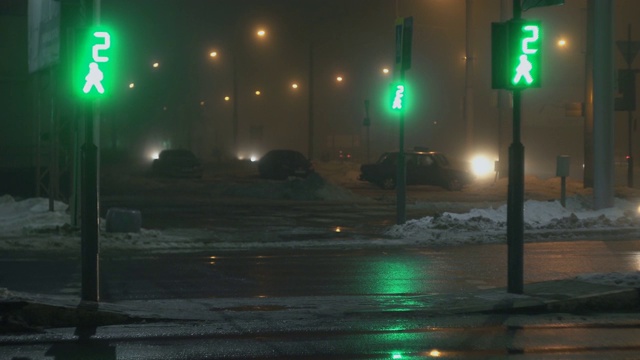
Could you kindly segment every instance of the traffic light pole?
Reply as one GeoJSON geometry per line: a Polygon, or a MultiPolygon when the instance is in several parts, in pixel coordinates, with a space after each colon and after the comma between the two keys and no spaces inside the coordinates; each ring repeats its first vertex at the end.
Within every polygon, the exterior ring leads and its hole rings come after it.
{"type": "MultiPolygon", "coordinates": [[[[396,190],[397,200],[396,199],[397,207],[397,224],[400,225],[405,224],[406,220],[406,169],[404,149],[404,122],[405,124],[404,109],[399,112],[399,149],[397,161],[396,190]]],[[[405,75],[404,67],[400,71],[400,81],[404,85],[405,75]]]]}
{"type": "Polygon", "coordinates": [[[513,92],[513,141],[509,148],[509,171],[507,209],[507,232],[508,254],[508,293],[521,294],[523,291],[523,267],[524,247],[523,242],[524,226],[524,147],[520,140],[521,129],[520,109],[521,105],[521,90],[515,89],[513,92]]]}
{"type": "Polygon", "coordinates": [[[413,25],[413,17],[396,19],[396,65],[399,65],[399,77],[400,85],[396,86],[394,102],[392,108],[399,111],[399,148],[396,169],[396,183],[397,225],[405,224],[406,220],[406,169],[404,149],[404,133],[405,119],[404,112],[406,111],[403,105],[403,101],[405,86],[405,71],[411,68],[411,56],[413,25]]]}
{"type": "MultiPolygon", "coordinates": [[[[509,171],[507,209],[507,234],[508,256],[508,293],[522,294],[523,290],[524,246],[523,242],[524,232],[524,147],[521,141],[521,89],[513,89],[513,141],[509,148],[509,171]]],[[[521,0],[513,0],[513,16],[516,20],[521,18],[521,0]]]]}
{"type": "MultiPolygon", "coordinates": [[[[94,139],[95,134],[94,127],[100,113],[99,101],[95,99],[82,101],[82,120],[84,120],[84,144],[81,149],[81,300],[99,302],[99,223],[98,164],[98,149],[94,139]]],[[[94,24],[100,24],[100,0],[93,0],[90,7],[94,16],[94,24]]]]}
{"type": "Polygon", "coordinates": [[[82,174],[81,179],[82,189],[81,193],[82,197],[81,207],[82,211],[81,218],[81,265],[82,269],[81,294],[82,301],[99,301],[99,232],[98,217],[97,158],[98,149],[94,141],[94,117],[98,111],[94,100],[83,104],[83,118],[85,122],[85,142],[82,148],[81,163],[82,174]]]}
{"type": "MultiPolygon", "coordinates": [[[[632,188],[634,187],[634,177],[633,144],[633,128],[632,124],[633,120],[633,111],[629,109],[628,112],[628,130],[627,128],[628,136],[628,142],[627,163],[628,167],[627,176],[627,187],[632,188]]],[[[628,26],[627,53],[627,54],[631,54],[631,23],[628,26]]],[[[627,61],[627,69],[629,73],[632,71],[631,65],[632,61],[627,61]]],[[[635,76],[634,79],[633,85],[635,88],[635,76]]]]}

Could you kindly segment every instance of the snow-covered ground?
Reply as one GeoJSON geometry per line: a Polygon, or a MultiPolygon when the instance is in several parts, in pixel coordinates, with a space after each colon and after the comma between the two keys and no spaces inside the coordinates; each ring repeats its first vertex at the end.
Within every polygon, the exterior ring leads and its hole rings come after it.
{"type": "MultiPolygon", "coordinates": [[[[227,249],[273,247],[291,247],[427,245],[450,246],[474,243],[506,242],[506,205],[477,207],[466,213],[445,212],[438,215],[409,220],[406,224],[390,226],[376,236],[344,233],[339,236],[326,236],[328,229],[296,228],[272,228],[250,233],[241,229],[222,229],[215,232],[197,229],[151,230],[142,229],[139,233],[106,233],[102,224],[100,243],[103,250],[189,251],[205,249],[227,249]],[[303,240],[295,240],[295,234],[304,234],[303,240]]],[[[593,210],[591,198],[576,182],[569,182],[566,207],[561,207],[558,197],[558,179],[542,180],[527,176],[526,189],[535,189],[539,197],[548,200],[526,200],[525,205],[525,242],[587,238],[596,231],[598,238],[640,236],[640,219],[637,202],[617,198],[613,208],[593,210]]],[[[48,199],[36,198],[17,200],[9,195],[0,196],[0,250],[43,250],[50,251],[79,249],[79,232],[69,226],[70,220],[66,203],[55,202],[54,211],[50,212],[48,199]]],[[[339,164],[319,169],[323,178],[313,184],[286,182],[253,183],[248,191],[258,197],[276,193],[273,186],[281,187],[287,198],[321,201],[374,201],[357,196],[342,186],[357,183],[357,167],[353,164],[339,164]]],[[[486,192],[494,191],[496,198],[504,197],[504,179],[496,183],[492,181],[480,181],[458,195],[473,200],[476,192],[481,191],[485,198],[492,196],[486,192]]],[[[594,274],[583,279],[609,283],[640,284],[638,274],[594,274]]],[[[408,206],[415,209],[433,207],[433,202],[410,199],[408,206]]],[[[232,192],[243,192],[242,188],[230,188],[232,192]]]]}

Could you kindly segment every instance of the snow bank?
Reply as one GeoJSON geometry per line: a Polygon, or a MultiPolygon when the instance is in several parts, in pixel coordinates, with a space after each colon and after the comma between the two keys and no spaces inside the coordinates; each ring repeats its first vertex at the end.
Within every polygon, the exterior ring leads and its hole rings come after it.
{"type": "MultiPolygon", "coordinates": [[[[394,225],[384,233],[390,237],[404,239],[414,239],[422,243],[445,244],[497,242],[504,241],[506,234],[507,206],[503,205],[497,208],[473,209],[467,213],[459,214],[446,212],[437,216],[430,216],[419,219],[407,221],[405,225],[394,225]]],[[[615,207],[595,211],[589,209],[590,203],[588,198],[580,196],[575,196],[567,199],[567,207],[562,207],[559,201],[543,201],[529,200],[524,203],[524,220],[525,230],[567,230],[609,228],[637,228],[640,224],[635,204],[628,201],[619,199],[615,199],[615,207]]]]}
{"type": "Polygon", "coordinates": [[[66,212],[68,206],[60,201],[54,201],[54,211],[49,211],[49,200],[44,198],[34,198],[18,201],[8,195],[0,196],[0,228],[1,234],[10,235],[35,233],[52,229],[62,226],[70,221],[69,215],[66,212]]]}
{"type": "Polygon", "coordinates": [[[626,286],[631,287],[640,288],[640,270],[639,272],[619,273],[620,272],[605,273],[601,273],[583,274],[576,277],[577,280],[594,283],[608,285],[626,286]]]}

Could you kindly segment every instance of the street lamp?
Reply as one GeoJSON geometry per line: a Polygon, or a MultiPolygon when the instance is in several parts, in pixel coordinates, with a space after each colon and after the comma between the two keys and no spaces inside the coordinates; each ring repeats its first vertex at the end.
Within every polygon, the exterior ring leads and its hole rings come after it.
{"type": "Polygon", "coordinates": [[[343,77],[341,76],[337,76],[336,79],[337,82],[341,82],[343,81],[343,77]]]}
{"type": "Polygon", "coordinates": [[[158,62],[154,62],[152,65],[153,68],[158,68],[159,67],[159,63],[158,62]]]}
{"type": "MultiPolygon", "coordinates": [[[[231,96],[224,96],[224,102],[233,101],[232,124],[232,131],[233,151],[237,153],[238,152],[239,132],[238,109],[238,102],[239,98],[238,93],[238,71],[237,56],[238,52],[236,48],[237,40],[237,35],[233,42],[232,40],[231,50],[229,51],[232,64],[232,92],[231,96]]],[[[256,32],[257,37],[262,39],[266,37],[268,32],[263,28],[259,28],[256,32]]],[[[209,58],[218,58],[218,50],[214,50],[209,53],[209,58]]],[[[260,97],[261,93],[258,89],[254,94],[260,97]]]]}
{"type": "Polygon", "coordinates": [[[128,85],[130,89],[132,89],[136,86],[135,85],[133,82],[128,85]]]}
{"type": "Polygon", "coordinates": [[[296,83],[294,83],[291,85],[292,89],[298,89],[298,84],[296,83]]]}

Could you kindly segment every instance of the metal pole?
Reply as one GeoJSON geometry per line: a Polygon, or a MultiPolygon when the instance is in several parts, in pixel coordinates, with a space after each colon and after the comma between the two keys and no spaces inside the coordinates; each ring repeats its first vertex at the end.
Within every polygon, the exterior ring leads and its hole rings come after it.
{"type": "MultiPolygon", "coordinates": [[[[81,219],[81,264],[82,268],[81,297],[82,301],[99,301],[99,214],[98,209],[99,205],[98,184],[98,148],[94,142],[95,119],[99,119],[99,106],[97,101],[90,101],[82,105],[82,115],[85,122],[85,142],[82,148],[82,203],[81,208],[82,212],[81,219]]],[[[99,25],[100,0],[93,0],[94,22],[99,25]]]]}
{"type": "Polygon", "coordinates": [[[614,86],[613,71],[613,1],[607,0],[594,0],[595,29],[593,55],[594,53],[594,85],[593,90],[594,108],[594,209],[608,208],[614,206],[614,127],[613,123],[614,115],[614,97],[613,90],[614,86]]]}
{"type": "MultiPolygon", "coordinates": [[[[400,225],[406,223],[406,172],[404,148],[404,109],[400,109],[399,116],[399,146],[396,181],[397,209],[397,224],[400,225]]],[[[404,67],[400,71],[400,78],[401,84],[404,84],[405,76],[404,67]]]]}
{"type": "Polygon", "coordinates": [[[520,124],[521,90],[513,90],[513,142],[509,149],[509,178],[507,212],[507,231],[508,253],[508,292],[518,294],[523,293],[523,262],[524,248],[523,244],[524,222],[524,148],[520,138],[520,124]]]}
{"type": "Polygon", "coordinates": [[[594,56],[593,49],[595,33],[594,20],[594,0],[587,0],[586,36],[585,61],[584,106],[583,104],[584,120],[583,129],[584,137],[583,141],[584,151],[583,188],[594,188],[594,99],[593,95],[594,87],[594,56]]]}
{"type": "MultiPolygon", "coordinates": [[[[497,141],[498,167],[497,165],[495,181],[496,181],[500,178],[504,178],[508,175],[506,170],[508,162],[507,160],[508,154],[508,149],[506,146],[506,142],[503,142],[503,138],[506,133],[508,133],[505,128],[509,123],[503,120],[508,120],[507,118],[505,109],[509,108],[508,104],[510,99],[508,91],[504,90],[498,90],[498,108],[497,141]]],[[[500,13],[500,20],[504,21],[508,20],[508,0],[501,0],[500,13]]]]}
{"type": "Polygon", "coordinates": [[[232,119],[233,143],[233,151],[235,152],[234,156],[237,156],[239,152],[239,132],[238,109],[238,86],[237,63],[237,56],[236,51],[232,51],[232,59],[233,73],[232,71],[233,80],[232,78],[233,83],[232,98],[233,102],[232,119]]]}
{"type": "Polygon", "coordinates": [[[81,237],[82,275],[82,281],[81,298],[85,301],[99,301],[99,269],[98,220],[97,171],[97,146],[93,143],[94,130],[93,117],[94,111],[92,102],[83,105],[83,117],[85,121],[85,143],[82,147],[82,194],[81,237]]]}
{"type": "Polygon", "coordinates": [[[314,98],[313,89],[313,42],[314,41],[310,40],[309,47],[309,57],[308,90],[308,151],[307,153],[310,160],[314,158],[314,128],[313,105],[313,96],[314,98]]]}
{"type": "MultiPolygon", "coordinates": [[[[628,111],[628,156],[627,160],[628,164],[627,185],[630,189],[634,187],[634,177],[633,173],[634,169],[633,152],[633,138],[632,115],[632,111],[630,108],[628,111]]],[[[628,24],[628,31],[627,54],[631,55],[631,24],[628,24]]],[[[630,74],[631,72],[631,61],[628,61],[627,64],[628,66],[627,68],[630,74]]],[[[633,85],[635,88],[635,83],[633,85]]]]}
{"type": "Polygon", "coordinates": [[[370,126],[369,107],[370,103],[368,99],[365,99],[364,102],[365,116],[363,125],[366,127],[366,135],[367,139],[366,148],[366,155],[365,162],[368,163],[370,162],[370,126]]]}
{"type": "Polygon", "coordinates": [[[466,148],[467,154],[473,153],[474,139],[473,92],[473,66],[474,56],[472,48],[472,6],[473,0],[466,0],[466,15],[465,50],[466,55],[465,62],[465,93],[463,105],[463,115],[466,128],[466,148]]]}
{"type": "MultiPolygon", "coordinates": [[[[515,89],[513,92],[513,141],[509,149],[509,175],[507,209],[507,233],[508,255],[508,293],[523,294],[523,267],[524,248],[523,244],[524,222],[524,148],[521,142],[521,121],[520,117],[521,101],[521,90],[515,89]]],[[[520,19],[521,15],[521,7],[520,0],[513,0],[513,16],[515,20],[520,19]]]]}

